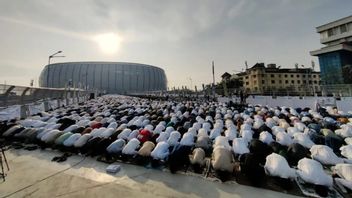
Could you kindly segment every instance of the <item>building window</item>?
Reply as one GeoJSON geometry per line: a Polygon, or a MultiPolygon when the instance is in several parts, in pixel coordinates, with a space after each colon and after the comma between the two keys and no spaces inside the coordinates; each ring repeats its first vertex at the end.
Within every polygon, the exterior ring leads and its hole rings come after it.
{"type": "Polygon", "coordinates": [[[245,79],[248,79],[250,77],[246,76],[245,79]]]}
{"type": "Polygon", "coordinates": [[[249,82],[246,82],[246,85],[249,85],[249,82]]]}
{"type": "Polygon", "coordinates": [[[256,75],[253,75],[253,78],[256,78],[256,75]]]}
{"type": "Polygon", "coordinates": [[[299,78],[299,74],[297,74],[296,77],[299,78]]]}
{"type": "Polygon", "coordinates": [[[307,76],[303,75],[301,76],[304,78],[307,76]]]}
{"type": "Polygon", "coordinates": [[[271,80],[271,83],[274,84],[275,84],[275,80],[271,80]]]}
{"type": "Polygon", "coordinates": [[[291,83],[294,84],[294,80],[291,80],[291,83]]]}
{"type": "Polygon", "coordinates": [[[262,80],[262,84],[265,84],[265,80],[262,80]]]}
{"type": "Polygon", "coordinates": [[[328,37],[330,37],[336,34],[336,33],[333,28],[332,28],[328,30],[328,37]]]}
{"type": "Polygon", "coordinates": [[[309,80],[309,84],[312,84],[312,82],[313,81],[309,80]]]}
{"type": "Polygon", "coordinates": [[[328,34],[327,31],[325,31],[320,34],[321,39],[325,39],[328,38],[328,34]]]}
{"type": "Polygon", "coordinates": [[[316,75],[313,75],[313,78],[316,78],[316,75]]]}
{"type": "Polygon", "coordinates": [[[314,84],[317,84],[317,82],[318,81],[314,80],[314,84]]]}
{"type": "Polygon", "coordinates": [[[277,75],[281,78],[281,74],[277,75]]]}
{"type": "Polygon", "coordinates": [[[265,75],[263,74],[261,74],[261,77],[265,77],[265,75]]]}
{"type": "Polygon", "coordinates": [[[279,80],[280,85],[282,82],[282,80],[279,80]]]}
{"type": "Polygon", "coordinates": [[[271,77],[274,77],[274,74],[271,74],[271,77]]]}
{"type": "Polygon", "coordinates": [[[300,80],[297,80],[297,84],[300,84],[301,83],[300,80]]]}
{"type": "Polygon", "coordinates": [[[303,84],[306,84],[306,80],[303,80],[303,84]]]}
{"type": "Polygon", "coordinates": [[[289,83],[288,80],[285,80],[285,83],[288,84],[289,83]]]}
{"type": "Polygon", "coordinates": [[[258,81],[254,80],[254,84],[257,84],[257,82],[258,81]]]}
{"type": "Polygon", "coordinates": [[[284,75],[286,79],[288,76],[287,74],[284,75]]]}
{"type": "Polygon", "coordinates": [[[340,26],[340,32],[343,33],[347,32],[347,26],[346,25],[348,24],[344,24],[340,26]]]}
{"type": "Polygon", "coordinates": [[[295,75],[291,75],[291,78],[295,77],[293,76],[295,75]]]}

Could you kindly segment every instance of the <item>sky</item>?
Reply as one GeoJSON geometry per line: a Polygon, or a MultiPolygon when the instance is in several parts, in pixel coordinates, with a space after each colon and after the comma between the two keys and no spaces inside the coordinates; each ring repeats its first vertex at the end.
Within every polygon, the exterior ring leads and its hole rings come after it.
{"type": "Polygon", "coordinates": [[[52,58],[51,62],[90,61],[110,61],[143,63],[157,66],[165,70],[168,81],[168,87],[199,86],[212,82],[211,62],[215,61],[215,74],[217,82],[224,72],[235,73],[245,69],[245,61],[251,66],[258,62],[275,63],[285,68],[294,67],[295,64],[310,66],[313,60],[318,66],[318,58],[310,56],[309,51],[322,48],[315,27],[352,14],[352,0],[176,0],[62,0],[58,1],[38,0],[0,0],[0,84],[4,83],[28,86],[32,78],[38,87],[38,78],[42,69],[48,62],[48,56],[60,50],[65,57],[52,58]]]}

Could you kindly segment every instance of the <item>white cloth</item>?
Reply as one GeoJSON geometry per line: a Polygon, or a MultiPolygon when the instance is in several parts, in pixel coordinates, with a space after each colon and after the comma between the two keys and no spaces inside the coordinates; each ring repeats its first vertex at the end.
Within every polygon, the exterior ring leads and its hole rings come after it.
{"type": "Polygon", "coordinates": [[[272,128],[277,125],[276,121],[272,118],[267,118],[265,124],[270,128],[272,128]]]}
{"type": "Polygon", "coordinates": [[[242,130],[244,131],[240,131],[240,133],[241,137],[247,141],[248,142],[250,142],[253,138],[253,131],[251,130],[242,130]]]}
{"type": "Polygon", "coordinates": [[[352,159],[352,145],[348,145],[340,147],[341,155],[349,159],[352,159]]]}
{"type": "Polygon", "coordinates": [[[54,130],[52,131],[48,133],[47,133],[45,137],[43,135],[42,140],[43,141],[46,143],[49,143],[55,141],[55,139],[62,135],[63,133],[64,135],[64,132],[56,130],[54,130]]]}
{"type": "Polygon", "coordinates": [[[177,131],[175,131],[171,132],[171,133],[167,141],[167,143],[170,145],[168,146],[173,146],[177,145],[180,138],[181,138],[181,134],[177,131]]]}
{"type": "Polygon", "coordinates": [[[202,128],[208,131],[212,130],[211,129],[211,124],[209,122],[205,122],[202,124],[202,128]]]}
{"type": "Polygon", "coordinates": [[[165,126],[161,124],[159,124],[155,127],[155,131],[154,129],[153,134],[160,134],[164,129],[165,131],[165,126]]]}
{"type": "Polygon", "coordinates": [[[232,149],[235,154],[239,154],[240,155],[247,153],[249,153],[250,152],[248,148],[248,142],[242,138],[236,138],[234,139],[233,140],[232,145],[232,149]]]}
{"type": "Polygon", "coordinates": [[[127,139],[129,141],[134,138],[138,138],[137,137],[139,133],[139,130],[133,130],[129,135],[127,139]]]}
{"type": "Polygon", "coordinates": [[[127,129],[125,129],[118,135],[118,139],[122,139],[127,140],[131,132],[132,132],[131,129],[125,128],[127,129]]]}
{"type": "Polygon", "coordinates": [[[334,165],[339,163],[343,163],[343,159],[342,159],[337,156],[336,155],[330,147],[323,145],[315,145],[310,148],[311,156],[314,160],[316,160],[325,165],[334,165]]]}
{"type": "Polygon", "coordinates": [[[339,135],[344,138],[352,137],[352,126],[348,125],[341,125],[340,129],[335,130],[335,132],[338,136],[339,135]]]}
{"type": "Polygon", "coordinates": [[[97,128],[93,129],[90,133],[92,136],[93,137],[99,137],[100,135],[105,129],[104,127],[100,127],[102,128],[97,128]]]}
{"type": "Polygon", "coordinates": [[[75,124],[73,125],[72,125],[63,130],[65,132],[71,132],[79,127],[79,126],[75,124]]]}
{"type": "Polygon", "coordinates": [[[242,130],[240,131],[247,130],[251,130],[252,126],[249,124],[242,124],[240,128],[242,130]]]}
{"type": "Polygon", "coordinates": [[[198,132],[197,136],[200,137],[198,136],[203,136],[208,137],[208,132],[206,130],[202,128],[203,129],[199,129],[198,132]]]}
{"type": "Polygon", "coordinates": [[[350,138],[345,138],[344,140],[348,145],[352,145],[352,137],[348,137],[350,138]]]}
{"type": "Polygon", "coordinates": [[[285,158],[280,155],[276,154],[277,153],[272,153],[266,157],[266,162],[264,166],[265,171],[267,175],[274,176],[287,179],[290,178],[294,178],[296,177],[296,173],[295,169],[289,167],[288,163],[285,158]]]}
{"type": "Polygon", "coordinates": [[[215,140],[213,147],[214,148],[218,146],[222,146],[224,148],[228,150],[231,150],[232,149],[227,138],[223,136],[218,136],[215,140]]]}
{"type": "Polygon", "coordinates": [[[166,128],[165,130],[166,134],[167,132],[170,136],[171,132],[175,131],[173,127],[170,126],[166,128]]]}
{"type": "Polygon", "coordinates": [[[282,145],[287,146],[291,145],[293,142],[292,138],[285,132],[278,132],[276,135],[276,141],[282,145]]]}
{"type": "Polygon", "coordinates": [[[350,181],[345,179],[339,178],[335,178],[335,182],[340,184],[343,185],[343,186],[348,188],[348,189],[352,190],[352,181],[350,181]]]}
{"type": "Polygon", "coordinates": [[[264,121],[260,119],[259,119],[255,121],[253,125],[254,130],[255,129],[259,129],[264,123],[264,121]]]}
{"type": "Polygon", "coordinates": [[[294,127],[295,127],[301,132],[303,132],[305,130],[306,126],[306,125],[300,122],[296,122],[294,125],[294,127]]]}
{"type": "Polygon", "coordinates": [[[60,132],[59,130],[55,129],[56,130],[51,130],[42,135],[40,139],[41,141],[46,142],[48,138],[52,137],[53,136],[54,136],[60,132]]]}
{"type": "Polygon", "coordinates": [[[197,130],[195,128],[191,127],[192,128],[189,128],[187,132],[191,133],[193,136],[197,136],[197,130]]]}
{"type": "Polygon", "coordinates": [[[295,127],[290,127],[288,128],[287,129],[287,134],[292,137],[293,137],[293,135],[297,133],[302,133],[295,127]]]}
{"type": "Polygon", "coordinates": [[[167,141],[169,137],[169,134],[166,132],[161,132],[157,139],[156,140],[157,143],[164,141],[167,141]]]}
{"type": "Polygon", "coordinates": [[[107,128],[111,128],[115,130],[117,127],[117,123],[115,122],[111,122],[107,127],[107,128]]]}
{"type": "Polygon", "coordinates": [[[203,149],[201,148],[195,148],[192,153],[192,155],[190,159],[190,163],[194,165],[194,164],[198,164],[203,167],[205,164],[205,153],[203,149]]]}
{"type": "Polygon", "coordinates": [[[85,127],[89,125],[90,120],[81,120],[76,124],[80,127],[85,127]]]}
{"type": "Polygon", "coordinates": [[[210,139],[215,139],[219,136],[221,135],[221,131],[223,131],[219,128],[215,128],[211,130],[210,134],[209,138],[210,136],[210,139]]]}
{"type": "Polygon", "coordinates": [[[126,143],[125,144],[125,140],[121,139],[118,139],[116,140],[109,145],[106,149],[108,153],[117,153],[122,151],[126,143]]]}
{"type": "Polygon", "coordinates": [[[69,147],[73,146],[76,141],[81,137],[81,134],[77,133],[70,136],[70,137],[66,139],[63,143],[64,146],[69,147]]]}
{"type": "Polygon", "coordinates": [[[129,155],[133,155],[137,154],[137,149],[138,149],[140,145],[140,141],[138,139],[134,138],[128,142],[125,146],[122,151],[123,154],[129,155]]]}
{"type": "Polygon", "coordinates": [[[225,138],[226,136],[228,140],[232,140],[237,137],[238,133],[235,127],[232,127],[228,128],[225,132],[225,138]]]}
{"type": "Polygon", "coordinates": [[[307,148],[311,148],[311,147],[316,144],[310,139],[308,135],[301,133],[295,133],[293,136],[293,141],[294,143],[298,143],[307,148]]]}
{"type": "Polygon", "coordinates": [[[161,141],[163,142],[159,142],[151,153],[151,155],[154,159],[163,160],[169,155],[169,144],[167,142],[161,141]]]}
{"type": "Polygon", "coordinates": [[[269,144],[274,141],[271,134],[269,132],[265,131],[261,132],[259,136],[259,140],[266,144],[269,144]]]}
{"type": "Polygon", "coordinates": [[[306,158],[302,158],[304,159],[299,160],[297,168],[298,168],[297,173],[302,180],[308,183],[314,184],[317,185],[321,185],[331,187],[333,183],[333,181],[332,177],[326,174],[323,169],[322,165],[317,161],[310,159],[306,158]]]}
{"type": "Polygon", "coordinates": [[[62,125],[60,123],[56,124],[57,123],[51,123],[47,125],[43,128],[53,130],[53,129],[57,129],[62,125]]]}
{"type": "Polygon", "coordinates": [[[337,165],[333,167],[333,171],[339,176],[344,179],[349,180],[347,181],[352,181],[352,164],[335,164],[337,165]]]}
{"type": "Polygon", "coordinates": [[[188,146],[192,146],[196,143],[194,143],[194,138],[193,134],[192,134],[188,132],[186,132],[183,136],[180,142],[181,145],[188,146]]]}
{"type": "Polygon", "coordinates": [[[110,137],[114,132],[116,130],[112,128],[108,128],[106,129],[100,134],[99,133],[99,137],[106,138],[110,137]]]}
{"type": "Polygon", "coordinates": [[[83,147],[88,141],[92,136],[89,134],[84,134],[74,143],[74,147],[79,148],[83,147]]]}
{"type": "Polygon", "coordinates": [[[279,126],[275,126],[272,128],[272,132],[275,137],[277,134],[277,133],[282,132],[286,132],[285,129],[279,126]]]}

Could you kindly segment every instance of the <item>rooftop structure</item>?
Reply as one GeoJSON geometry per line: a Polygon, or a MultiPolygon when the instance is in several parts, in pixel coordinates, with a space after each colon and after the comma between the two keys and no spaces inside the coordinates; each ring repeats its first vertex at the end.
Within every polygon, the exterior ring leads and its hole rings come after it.
{"type": "Polygon", "coordinates": [[[321,75],[323,85],[342,84],[352,84],[352,15],[323,25],[316,28],[316,32],[320,34],[320,44],[326,45],[320,49],[309,52],[313,56],[318,56],[320,65],[321,75]]]}

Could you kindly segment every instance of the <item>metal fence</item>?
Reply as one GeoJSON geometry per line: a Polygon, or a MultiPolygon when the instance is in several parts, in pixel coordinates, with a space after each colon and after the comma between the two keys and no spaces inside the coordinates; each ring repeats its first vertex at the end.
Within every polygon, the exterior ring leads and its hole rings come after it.
{"type": "MultiPolygon", "coordinates": [[[[238,95],[241,90],[245,91],[247,95],[255,95],[278,96],[323,96],[346,97],[351,97],[352,95],[352,84],[337,84],[335,85],[331,85],[309,86],[292,86],[284,88],[278,89],[273,89],[267,88],[263,90],[252,91],[250,90],[244,90],[244,88],[240,89],[228,89],[227,92],[227,96],[228,96],[238,95]]],[[[223,96],[226,96],[225,90],[223,89],[216,89],[216,93],[223,96]]]]}
{"type": "Polygon", "coordinates": [[[21,105],[35,102],[45,100],[61,99],[65,99],[80,98],[84,96],[88,96],[89,92],[85,90],[80,89],[66,88],[61,89],[53,88],[40,88],[20,86],[0,84],[0,107],[5,107],[13,105],[21,105]]]}

